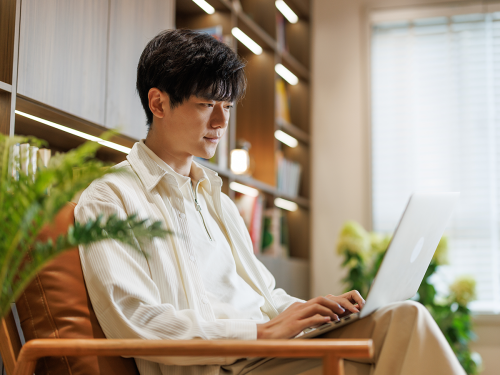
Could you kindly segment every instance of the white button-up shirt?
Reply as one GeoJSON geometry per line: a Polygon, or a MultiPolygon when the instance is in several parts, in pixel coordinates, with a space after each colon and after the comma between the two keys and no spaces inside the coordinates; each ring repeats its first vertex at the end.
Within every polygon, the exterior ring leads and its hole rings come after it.
{"type": "Polygon", "coordinates": [[[215,211],[209,209],[206,201],[211,191],[211,184],[205,171],[193,162],[191,166],[190,177],[181,175],[161,159],[140,140],[139,145],[148,155],[155,162],[163,169],[172,174],[176,179],[184,199],[184,206],[186,214],[180,212],[179,217],[186,221],[190,236],[194,254],[188,257],[193,262],[199,262],[202,280],[205,287],[208,298],[201,300],[205,303],[210,303],[216,319],[245,319],[261,323],[268,322],[269,318],[261,309],[265,302],[264,298],[247,283],[237,272],[236,265],[228,239],[223,232],[224,228],[215,211]]]}
{"type": "MultiPolygon", "coordinates": [[[[80,251],[83,272],[91,301],[102,329],[108,338],[179,339],[256,339],[256,326],[260,319],[254,320],[254,316],[237,319],[225,317],[213,307],[220,298],[217,294],[217,287],[208,286],[206,280],[210,279],[210,271],[202,261],[196,261],[198,255],[192,234],[193,230],[187,218],[188,208],[178,180],[172,172],[151,157],[138,142],[132,149],[126,160],[117,166],[125,169],[128,173],[108,175],[92,183],[83,193],[75,210],[76,221],[83,222],[102,214],[106,217],[114,213],[122,218],[135,213],[141,218],[149,218],[154,221],[161,220],[167,228],[173,230],[176,234],[146,242],[142,246],[142,254],[114,240],[103,241],[80,251]]],[[[221,192],[222,180],[215,172],[193,161],[193,170],[207,178],[203,195],[205,207],[228,243],[237,277],[247,286],[262,303],[259,309],[265,319],[272,319],[292,304],[300,300],[288,295],[281,289],[275,289],[275,280],[268,270],[254,257],[252,242],[243,221],[231,199],[221,192]]],[[[135,359],[141,375],[153,375],[166,374],[172,375],[219,374],[220,365],[232,363],[235,358],[179,357],[146,357],[135,359]]],[[[214,231],[217,227],[213,224],[210,230],[214,231]]],[[[230,306],[235,300],[228,300],[230,306]]]]}

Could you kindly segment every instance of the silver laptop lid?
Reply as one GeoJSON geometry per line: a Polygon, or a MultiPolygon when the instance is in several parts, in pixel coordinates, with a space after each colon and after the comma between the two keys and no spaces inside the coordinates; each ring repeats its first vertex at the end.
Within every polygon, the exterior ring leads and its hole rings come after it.
{"type": "Polygon", "coordinates": [[[394,302],[403,301],[412,297],[416,294],[447,224],[459,198],[459,192],[451,192],[449,193],[414,193],[411,197],[398,226],[369,292],[365,305],[361,312],[360,317],[365,317],[381,307],[394,302]]]}

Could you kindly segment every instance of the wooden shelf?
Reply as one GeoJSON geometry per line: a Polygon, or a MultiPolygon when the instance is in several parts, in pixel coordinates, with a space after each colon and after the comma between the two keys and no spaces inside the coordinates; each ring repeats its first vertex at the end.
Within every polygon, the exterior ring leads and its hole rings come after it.
{"type": "Polygon", "coordinates": [[[229,170],[221,168],[217,165],[209,162],[203,159],[196,158],[196,162],[197,162],[217,172],[221,176],[229,178],[241,183],[255,188],[271,195],[295,202],[302,207],[308,209],[310,205],[309,199],[302,197],[295,197],[289,196],[280,192],[279,190],[272,186],[263,182],[248,176],[238,175],[229,170]]]}
{"type": "Polygon", "coordinates": [[[12,85],[4,82],[0,81],[0,90],[1,90],[11,93],[12,91],[12,85]]]}
{"type": "Polygon", "coordinates": [[[310,141],[310,135],[296,126],[290,123],[285,122],[280,120],[281,121],[277,121],[277,124],[280,129],[287,133],[296,138],[300,141],[308,145],[309,145],[310,141]]]}
{"type": "MultiPolygon", "coordinates": [[[[16,110],[89,134],[95,136],[100,136],[109,129],[82,119],[28,98],[18,95],[16,102],[16,110]]],[[[87,140],[82,138],[17,114],[15,115],[15,126],[14,133],[20,135],[30,135],[46,141],[49,147],[55,151],[65,152],[82,144],[87,140]]],[[[98,152],[97,156],[104,160],[117,163],[125,160],[126,154],[110,148],[102,147],[98,152]]],[[[124,135],[117,134],[109,140],[127,147],[132,147],[136,141],[131,138],[124,135]]]]}
{"type": "Polygon", "coordinates": [[[309,70],[287,51],[283,51],[281,55],[285,66],[287,66],[291,71],[296,73],[302,78],[309,82],[310,78],[310,74],[309,70]]]}

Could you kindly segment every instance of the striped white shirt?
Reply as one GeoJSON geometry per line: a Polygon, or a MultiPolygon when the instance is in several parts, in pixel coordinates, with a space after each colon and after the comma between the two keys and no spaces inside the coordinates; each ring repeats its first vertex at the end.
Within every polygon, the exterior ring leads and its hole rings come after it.
{"type": "MultiPolygon", "coordinates": [[[[150,241],[142,246],[143,254],[115,241],[104,241],[80,250],[83,272],[91,301],[102,329],[108,338],[179,339],[256,339],[256,325],[259,319],[252,315],[236,319],[232,315],[222,318],[220,311],[213,309],[217,304],[212,293],[215,289],[207,288],[205,264],[196,261],[197,255],[190,224],[186,213],[188,208],[178,180],[174,173],[149,155],[146,148],[136,143],[125,161],[119,164],[129,173],[108,175],[94,182],[83,192],[75,211],[76,221],[83,222],[102,214],[106,217],[114,213],[123,218],[136,212],[139,217],[162,221],[166,227],[178,234],[150,241]]],[[[268,270],[254,257],[252,242],[243,221],[231,199],[221,192],[222,180],[215,172],[193,161],[193,169],[208,179],[203,196],[206,209],[213,213],[212,217],[223,234],[230,248],[237,275],[254,293],[256,300],[261,299],[262,305],[259,310],[266,319],[271,319],[299,300],[286,294],[282,289],[275,289],[275,280],[268,270]]],[[[135,359],[141,375],[192,375],[219,374],[219,365],[232,363],[235,358],[179,357],[146,357],[135,359]]]]}

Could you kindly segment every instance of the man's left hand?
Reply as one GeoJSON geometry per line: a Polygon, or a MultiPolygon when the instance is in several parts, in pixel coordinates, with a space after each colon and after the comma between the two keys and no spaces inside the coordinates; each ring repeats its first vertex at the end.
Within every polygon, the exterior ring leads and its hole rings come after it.
{"type": "Polygon", "coordinates": [[[342,317],[348,315],[352,313],[356,313],[360,311],[363,307],[365,303],[365,301],[357,290],[353,290],[338,296],[330,294],[325,296],[327,298],[336,302],[347,311],[339,317],[342,317]]]}

